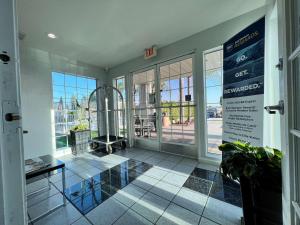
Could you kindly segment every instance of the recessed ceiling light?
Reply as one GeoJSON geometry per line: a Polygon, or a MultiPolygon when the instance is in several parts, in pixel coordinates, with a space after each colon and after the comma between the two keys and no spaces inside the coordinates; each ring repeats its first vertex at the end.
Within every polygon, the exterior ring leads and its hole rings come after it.
{"type": "Polygon", "coordinates": [[[48,33],[47,36],[52,39],[54,39],[58,37],[56,35],[52,33],[48,33]]]}

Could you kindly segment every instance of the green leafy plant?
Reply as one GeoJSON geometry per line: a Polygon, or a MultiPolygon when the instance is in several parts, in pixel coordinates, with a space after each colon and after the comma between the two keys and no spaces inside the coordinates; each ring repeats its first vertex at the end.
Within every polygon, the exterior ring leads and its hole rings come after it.
{"type": "Polygon", "coordinates": [[[248,143],[238,142],[232,143],[226,143],[219,146],[220,151],[225,152],[223,159],[221,163],[220,168],[223,174],[235,180],[240,180],[241,177],[245,177],[249,179],[256,185],[261,183],[264,178],[269,179],[270,182],[274,184],[277,183],[281,183],[281,163],[282,155],[281,151],[273,148],[265,147],[257,147],[253,146],[248,143]]]}
{"type": "Polygon", "coordinates": [[[88,129],[88,125],[83,123],[81,123],[77,125],[72,128],[72,130],[76,131],[80,131],[87,130],[88,129]]]}

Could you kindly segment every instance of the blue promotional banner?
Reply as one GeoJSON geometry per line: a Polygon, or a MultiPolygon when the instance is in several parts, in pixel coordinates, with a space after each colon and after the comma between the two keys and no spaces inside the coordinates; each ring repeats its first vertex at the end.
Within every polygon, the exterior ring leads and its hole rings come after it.
{"type": "Polygon", "coordinates": [[[223,141],[225,142],[244,141],[256,146],[263,146],[263,115],[264,83],[264,68],[265,42],[265,19],[264,17],[246,28],[233,37],[224,44],[223,49],[224,58],[223,63],[223,141]]]}

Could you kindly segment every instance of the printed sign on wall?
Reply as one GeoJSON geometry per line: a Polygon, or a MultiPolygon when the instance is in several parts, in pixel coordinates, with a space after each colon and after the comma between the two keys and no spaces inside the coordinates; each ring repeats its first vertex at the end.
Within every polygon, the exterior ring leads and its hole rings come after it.
{"type": "Polygon", "coordinates": [[[265,29],[265,18],[262,18],[239,33],[225,43],[223,49],[224,53],[223,70],[223,141],[228,142],[241,141],[248,142],[255,146],[263,146],[263,130],[264,84],[264,51],[265,29]]]}

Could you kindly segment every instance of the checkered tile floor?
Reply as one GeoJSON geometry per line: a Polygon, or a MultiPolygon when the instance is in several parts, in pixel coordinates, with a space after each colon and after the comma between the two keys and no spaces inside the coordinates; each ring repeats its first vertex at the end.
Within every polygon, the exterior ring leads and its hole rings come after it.
{"type": "MultiPolygon", "coordinates": [[[[195,160],[173,155],[140,149],[131,149],[108,155],[101,154],[97,155],[87,153],[77,156],[68,155],[59,159],[66,163],[67,170],[66,174],[67,194],[68,202],[67,206],[56,211],[35,223],[43,225],[63,225],[68,224],[81,225],[105,225],[116,224],[120,225],[151,224],[177,224],[214,225],[219,224],[230,225],[239,224],[242,214],[240,194],[238,184],[224,178],[217,173],[217,168],[209,165],[200,164],[195,160]]],[[[27,199],[29,217],[34,218],[52,207],[61,203],[62,199],[61,175],[59,172],[51,176],[51,189],[27,199]]],[[[28,193],[47,185],[47,179],[42,179],[26,185],[28,193]]]]}

